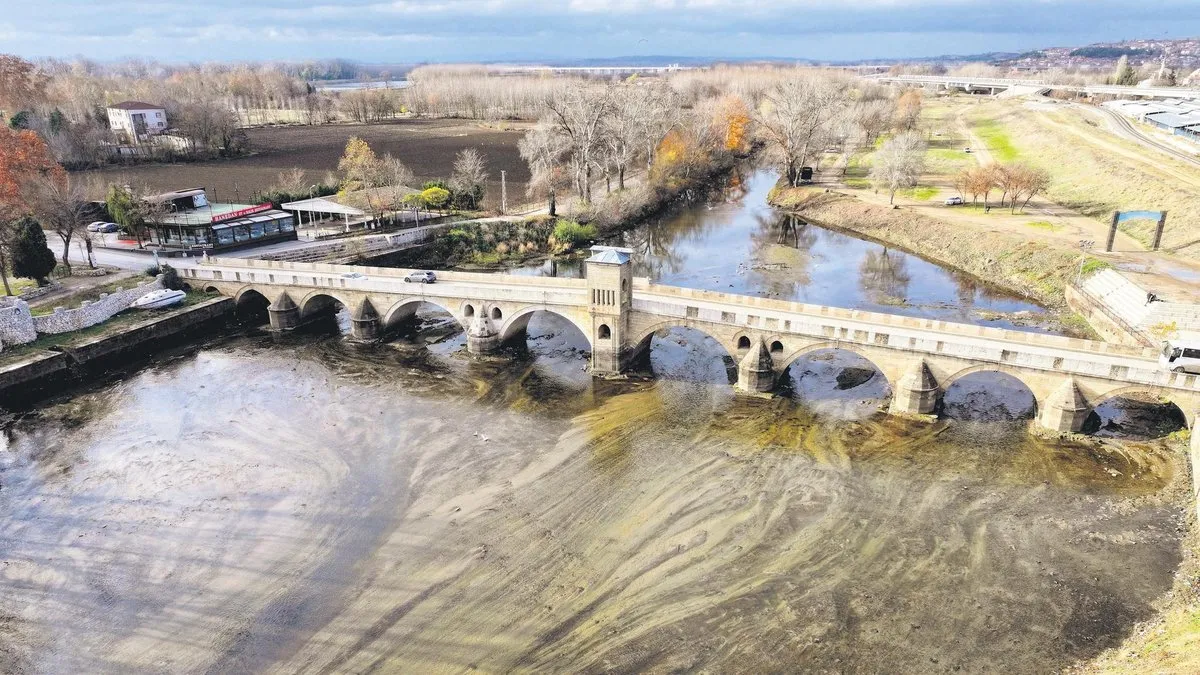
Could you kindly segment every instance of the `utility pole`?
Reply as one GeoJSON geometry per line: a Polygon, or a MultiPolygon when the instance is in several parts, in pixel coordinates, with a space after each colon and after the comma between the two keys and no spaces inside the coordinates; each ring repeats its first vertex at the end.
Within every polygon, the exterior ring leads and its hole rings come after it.
{"type": "Polygon", "coordinates": [[[506,178],[506,171],[501,169],[501,206],[500,211],[501,215],[506,215],[507,211],[507,201],[506,178]]]}

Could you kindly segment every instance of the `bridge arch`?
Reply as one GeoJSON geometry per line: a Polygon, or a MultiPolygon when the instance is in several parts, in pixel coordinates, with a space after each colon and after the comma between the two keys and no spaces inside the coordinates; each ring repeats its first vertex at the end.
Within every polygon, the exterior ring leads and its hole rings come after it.
{"type": "MultiPolygon", "coordinates": [[[[509,314],[501,314],[503,322],[499,328],[501,343],[513,340],[524,334],[532,317],[539,312],[545,312],[561,318],[576,328],[584,338],[590,350],[594,349],[593,340],[591,334],[591,326],[585,324],[565,313],[539,306],[530,306],[509,314]]],[[[500,309],[493,306],[489,311],[500,309]]]]}
{"type": "Polygon", "coordinates": [[[302,298],[298,303],[301,318],[307,318],[318,312],[328,308],[335,302],[341,305],[349,311],[354,310],[355,304],[350,302],[336,294],[323,289],[311,291],[302,298]]]}
{"type": "Polygon", "coordinates": [[[731,342],[710,331],[702,325],[697,325],[694,320],[682,319],[670,319],[655,324],[641,331],[630,340],[629,344],[635,346],[635,351],[641,353],[649,348],[656,333],[663,330],[673,328],[684,328],[696,331],[705,335],[721,345],[729,356],[736,363],[740,354],[744,354],[746,350],[741,350],[737,348],[738,341],[736,337],[731,342]]]}
{"type": "Polygon", "coordinates": [[[234,295],[235,311],[240,321],[254,320],[259,321],[265,321],[271,301],[264,293],[252,287],[247,286],[238,290],[234,295]]]}
{"type": "MultiPolygon", "coordinates": [[[[1029,410],[1009,408],[1008,403],[1002,396],[995,396],[993,400],[1000,402],[1008,415],[1015,415],[1010,419],[1024,419],[1031,416],[1036,419],[1046,407],[1046,402],[1065,378],[1046,388],[1040,378],[1029,378],[1029,372],[1003,364],[989,363],[974,365],[960,369],[938,383],[941,392],[942,402],[940,410],[951,417],[956,404],[946,398],[952,387],[975,375],[996,374],[1017,384],[1029,394],[1029,410]]],[[[970,417],[974,419],[995,421],[999,419],[1009,419],[1002,417],[993,418],[985,417],[970,417]]],[[[978,411],[972,411],[970,415],[978,415],[978,411]]]]}
{"type": "MultiPolygon", "coordinates": [[[[795,362],[815,352],[829,350],[838,350],[852,353],[871,364],[885,381],[889,388],[894,391],[894,383],[884,368],[858,344],[834,341],[821,341],[810,344],[787,353],[785,357],[779,358],[779,352],[772,352],[777,367],[776,371],[781,378],[795,362]]],[[[772,338],[767,342],[768,348],[779,338],[772,338]]]]}
{"type": "Polygon", "coordinates": [[[252,286],[247,285],[240,288],[234,292],[233,297],[235,305],[240,305],[244,302],[251,299],[264,298],[270,303],[281,294],[280,292],[270,293],[270,294],[252,286]]]}
{"type": "MultiPolygon", "coordinates": [[[[454,311],[445,303],[438,299],[421,297],[414,297],[400,300],[392,304],[382,316],[382,325],[384,329],[414,315],[421,304],[427,304],[432,305],[444,311],[455,319],[455,320],[463,330],[467,329],[459,312],[454,311]]],[[[470,304],[464,303],[461,309],[465,311],[470,304]]],[[[472,307],[473,311],[478,311],[476,307],[472,307]]]]}
{"type": "Polygon", "coordinates": [[[1172,405],[1180,411],[1189,428],[1193,427],[1196,421],[1196,401],[1186,395],[1180,396],[1178,391],[1172,391],[1150,385],[1139,385],[1135,384],[1116,388],[1098,396],[1093,400],[1089,400],[1092,409],[1096,410],[1101,406],[1116,399],[1128,397],[1135,394],[1147,394],[1152,395],[1172,405]]]}

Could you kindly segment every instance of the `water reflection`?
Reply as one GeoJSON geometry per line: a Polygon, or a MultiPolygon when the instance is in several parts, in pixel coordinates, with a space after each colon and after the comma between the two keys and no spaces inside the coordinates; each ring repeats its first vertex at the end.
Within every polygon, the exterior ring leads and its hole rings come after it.
{"type": "MultiPolygon", "coordinates": [[[[633,248],[635,273],[665,284],[812,303],[1036,331],[1045,329],[1026,326],[1026,320],[1015,323],[1001,315],[1027,311],[1033,318],[1046,315],[1040,307],[913,255],[806,222],[795,216],[778,212],[766,203],[767,194],[775,182],[775,172],[755,170],[732,176],[734,188],[718,193],[716,201],[691,205],[666,218],[625,231],[605,243],[633,248]],[[858,283],[846,283],[856,273],[858,283]]],[[[574,277],[583,276],[580,260],[536,263],[518,268],[511,273],[574,277]]]]}

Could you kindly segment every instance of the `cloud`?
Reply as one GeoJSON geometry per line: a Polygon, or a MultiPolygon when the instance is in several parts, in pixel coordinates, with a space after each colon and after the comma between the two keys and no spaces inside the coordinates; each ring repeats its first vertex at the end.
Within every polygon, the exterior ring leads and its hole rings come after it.
{"type": "Polygon", "coordinates": [[[694,56],[765,56],[837,59],[896,57],[1020,49],[1134,37],[1180,36],[1200,33],[1200,3],[1193,0],[1153,0],[1136,3],[1113,0],[782,0],[753,3],[740,0],[350,0],[313,5],[301,0],[194,0],[186,5],[128,0],[59,0],[13,3],[0,26],[0,49],[30,56],[62,56],[78,53],[100,59],[137,55],[171,61],[204,59],[345,57],[380,62],[569,58],[647,54],[694,56]]]}

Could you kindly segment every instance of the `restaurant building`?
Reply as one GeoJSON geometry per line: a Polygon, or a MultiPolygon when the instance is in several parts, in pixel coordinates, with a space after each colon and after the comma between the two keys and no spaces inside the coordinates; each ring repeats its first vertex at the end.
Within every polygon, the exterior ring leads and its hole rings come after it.
{"type": "Polygon", "coordinates": [[[249,245],[271,243],[296,239],[295,217],[290,213],[276,209],[269,203],[256,205],[209,203],[204,188],[192,188],[147,197],[147,201],[161,206],[146,224],[150,243],[173,249],[190,249],[219,250],[249,245]]]}

